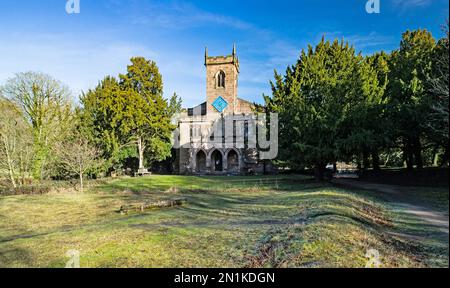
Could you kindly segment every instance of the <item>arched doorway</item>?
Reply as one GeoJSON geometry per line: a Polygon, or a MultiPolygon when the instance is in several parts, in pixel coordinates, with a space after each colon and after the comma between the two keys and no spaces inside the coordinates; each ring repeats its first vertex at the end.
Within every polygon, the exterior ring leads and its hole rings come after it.
{"type": "Polygon", "coordinates": [[[235,150],[231,150],[228,154],[227,161],[227,172],[230,173],[239,173],[239,158],[238,154],[235,150]]]}
{"type": "Polygon", "coordinates": [[[212,154],[211,158],[212,164],[212,168],[213,168],[215,172],[222,172],[223,170],[223,157],[220,151],[219,150],[215,150],[212,154]]]}
{"type": "Polygon", "coordinates": [[[204,151],[201,150],[197,153],[196,158],[196,172],[199,173],[205,173],[206,171],[206,155],[204,151]]]}

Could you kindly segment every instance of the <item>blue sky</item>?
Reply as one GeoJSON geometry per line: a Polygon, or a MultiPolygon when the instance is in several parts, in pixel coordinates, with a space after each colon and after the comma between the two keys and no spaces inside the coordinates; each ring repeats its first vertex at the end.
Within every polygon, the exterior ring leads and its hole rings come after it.
{"type": "Polygon", "coordinates": [[[317,43],[324,34],[328,39],[343,38],[355,45],[356,49],[366,55],[381,50],[389,51],[398,47],[402,31],[426,27],[437,38],[441,37],[440,27],[449,16],[448,0],[381,0],[381,14],[367,14],[365,10],[366,0],[354,0],[242,1],[226,0],[216,1],[88,0],[81,0],[81,14],[68,15],[65,10],[66,0],[0,0],[0,85],[16,73],[31,70],[45,72],[64,82],[71,88],[76,100],[81,90],[92,88],[106,75],[116,75],[124,72],[131,56],[142,56],[156,61],[163,75],[166,95],[176,92],[183,98],[185,107],[204,102],[205,90],[204,46],[208,46],[210,55],[230,54],[234,42],[241,62],[239,97],[261,103],[263,93],[269,94],[274,69],[284,71],[287,65],[294,64],[301,50],[309,44],[317,43]]]}

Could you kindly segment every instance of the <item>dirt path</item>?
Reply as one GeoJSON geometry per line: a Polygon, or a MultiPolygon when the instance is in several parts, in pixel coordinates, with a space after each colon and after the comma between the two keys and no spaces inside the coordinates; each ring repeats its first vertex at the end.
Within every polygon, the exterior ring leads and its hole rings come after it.
{"type": "MultiPolygon", "coordinates": [[[[402,212],[419,219],[435,228],[444,235],[439,235],[448,239],[449,233],[449,216],[448,211],[439,211],[422,203],[417,199],[408,194],[408,187],[373,183],[350,179],[335,179],[331,182],[338,186],[349,188],[365,190],[376,192],[376,196],[382,197],[388,201],[395,203],[396,208],[402,210],[402,212]]],[[[404,235],[412,239],[421,237],[423,236],[411,235],[404,235]]]]}

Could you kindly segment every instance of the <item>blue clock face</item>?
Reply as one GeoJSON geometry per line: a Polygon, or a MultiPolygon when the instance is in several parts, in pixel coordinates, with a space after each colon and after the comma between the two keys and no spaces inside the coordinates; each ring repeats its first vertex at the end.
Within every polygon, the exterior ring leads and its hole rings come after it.
{"type": "Polygon", "coordinates": [[[228,106],[228,102],[221,96],[219,96],[212,104],[215,109],[220,113],[222,113],[228,106]]]}

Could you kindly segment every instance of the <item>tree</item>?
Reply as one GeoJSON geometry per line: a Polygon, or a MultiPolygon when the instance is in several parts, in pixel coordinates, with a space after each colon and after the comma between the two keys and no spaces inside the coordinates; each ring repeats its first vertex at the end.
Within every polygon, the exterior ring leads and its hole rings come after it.
{"type": "Polygon", "coordinates": [[[182,101],[181,97],[178,96],[177,93],[174,93],[170,99],[168,104],[169,106],[167,112],[169,116],[171,118],[178,113],[180,113],[182,109],[182,101]]]}
{"type": "Polygon", "coordinates": [[[393,52],[391,56],[390,63],[389,83],[387,87],[389,116],[390,120],[396,125],[396,135],[393,136],[398,140],[404,152],[404,156],[408,169],[412,170],[415,163],[418,168],[422,168],[423,164],[422,157],[422,151],[423,147],[422,142],[426,130],[423,126],[430,112],[430,102],[428,90],[426,84],[431,74],[432,68],[432,57],[435,45],[435,40],[427,30],[420,30],[413,31],[408,31],[403,34],[399,49],[393,52]]]}
{"type": "Polygon", "coordinates": [[[0,94],[0,173],[2,169],[6,171],[12,186],[15,188],[19,185],[23,185],[26,177],[29,171],[32,153],[30,147],[32,147],[32,138],[30,129],[26,124],[21,114],[19,107],[13,103],[1,97],[0,94]]]}
{"type": "Polygon", "coordinates": [[[120,76],[120,84],[126,100],[124,115],[124,119],[121,126],[121,130],[125,135],[129,135],[129,141],[136,143],[138,152],[139,164],[139,169],[145,169],[144,156],[147,155],[148,164],[154,161],[160,161],[166,159],[171,154],[171,133],[176,127],[171,124],[171,120],[173,109],[176,109],[177,102],[176,93],[169,102],[175,107],[170,107],[166,99],[163,98],[163,86],[162,77],[155,62],[147,60],[141,57],[136,57],[131,59],[132,64],[128,66],[127,74],[120,76]]]}
{"type": "Polygon", "coordinates": [[[356,100],[357,92],[354,86],[353,76],[360,75],[360,64],[363,60],[363,56],[355,55],[354,48],[343,42],[336,40],[332,43],[323,39],[315,48],[309,46],[308,51],[303,51],[296,65],[288,68],[284,77],[275,72],[275,83],[272,83],[272,97],[265,97],[267,107],[270,111],[279,113],[280,123],[280,155],[288,164],[301,163],[308,167],[314,167],[316,179],[322,180],[326,164],[336,162],[341,156],[338,146],[341,141],[343,125],[356,100]]]}
{"type": "Polygon", "coordinates": [[[83,108],[81,112],[83,125],[92,137],[91,141],[97,145],[103,152],[103,157],[109,160],[109,166],[118,166],[129,157],[137,157],[139,161],[139,168],[143,169],[146,160],[147,164],[164,159],[171,154],[170,136],[175,127],[171,123],[172,116],[180,110],[182,102],[175,93],[169,100],[163,98],[163,85],[161,76],[155,62],[149,61],[140,57],[130,59],[132,63],[127,69],[128,73],[119,76],[119,80],[110,76],[106,77],[94,90],[90,90],[80,98],[83,108]]]}
{"type": "Polygon", "coordinates": [[[83,134],[90,137],[90,142],[95,144],[102,151],[102,158],[107,159],[107,169],[113,168],[118,169],[122,160],[130,156],[134,156],[135,152],[128,141],[128,137],[122,133],[121,125],[124,120],[124,113],[126,105],[126,100],[117,79],[108,75],[99,83],[95,89],[89,91],[81,96],[80,101],[83,107],[79,113],[81,118],[80,122],[82,127],[80,129],[84,130],[83,134]]]}
{"type": "Polygon", "coordinates": [[[448,146],[449,140],[449,52],[449,26],[448,19],[446,25],[443,27],[444,37],[438,41],[433,54],[432,72],[431,76],[428,80],[429,91],[432,97],[431,104],[431,112],[425,126],[429,132],[429,136],[435,144],[445,149],[443,163],[448,162],[449,156],[448,146]]]}
{"type": "Polygon", "coordinates": [[[369,157],[372,156],[372,167],[376,170],[380,170],[379,155],[379,151],[387,142],[385,132],[388,125],[383,116],[384,102],[383,98],[385,89],[388,82],[387,77],[388,69],[386,53],[378,53],[359,62],[357,70],[349,79],[350,83],[348,90],[349,94],[345,117],[339,128],[340,139],[338,145],[340,159],[349,162],[356,160],[365,171],[370,165],[369,157]]]}
{"type": "Polygon", "coordinates": [[[14,78],[8,80],[3,89],[3,95],[18,105],[21,109],[25,119],[32,129],[33,133],[33,147],[34,151],[33,166],[33,177],[41,180],[44,176],[44,168],[50,157],[49,151],[54,143],[64,138],[64,134],[67,130],[67,126],[71,121],[71,112],[70,93],[67,87],[60,82],[45,74],[33,72],[18,73],[14,78]]]}
{"type": "Polygon", "coordinates": [[[69,172],[78,175],[80,182],[80,191],[83,192],[84,186],[84,176],[87,171],[102,165],[101,152],[98,148],[90,144],[88,139],[79,132],[75,130],[68,138],[54,146],[53,150],[62,168],[69,172]]]}

